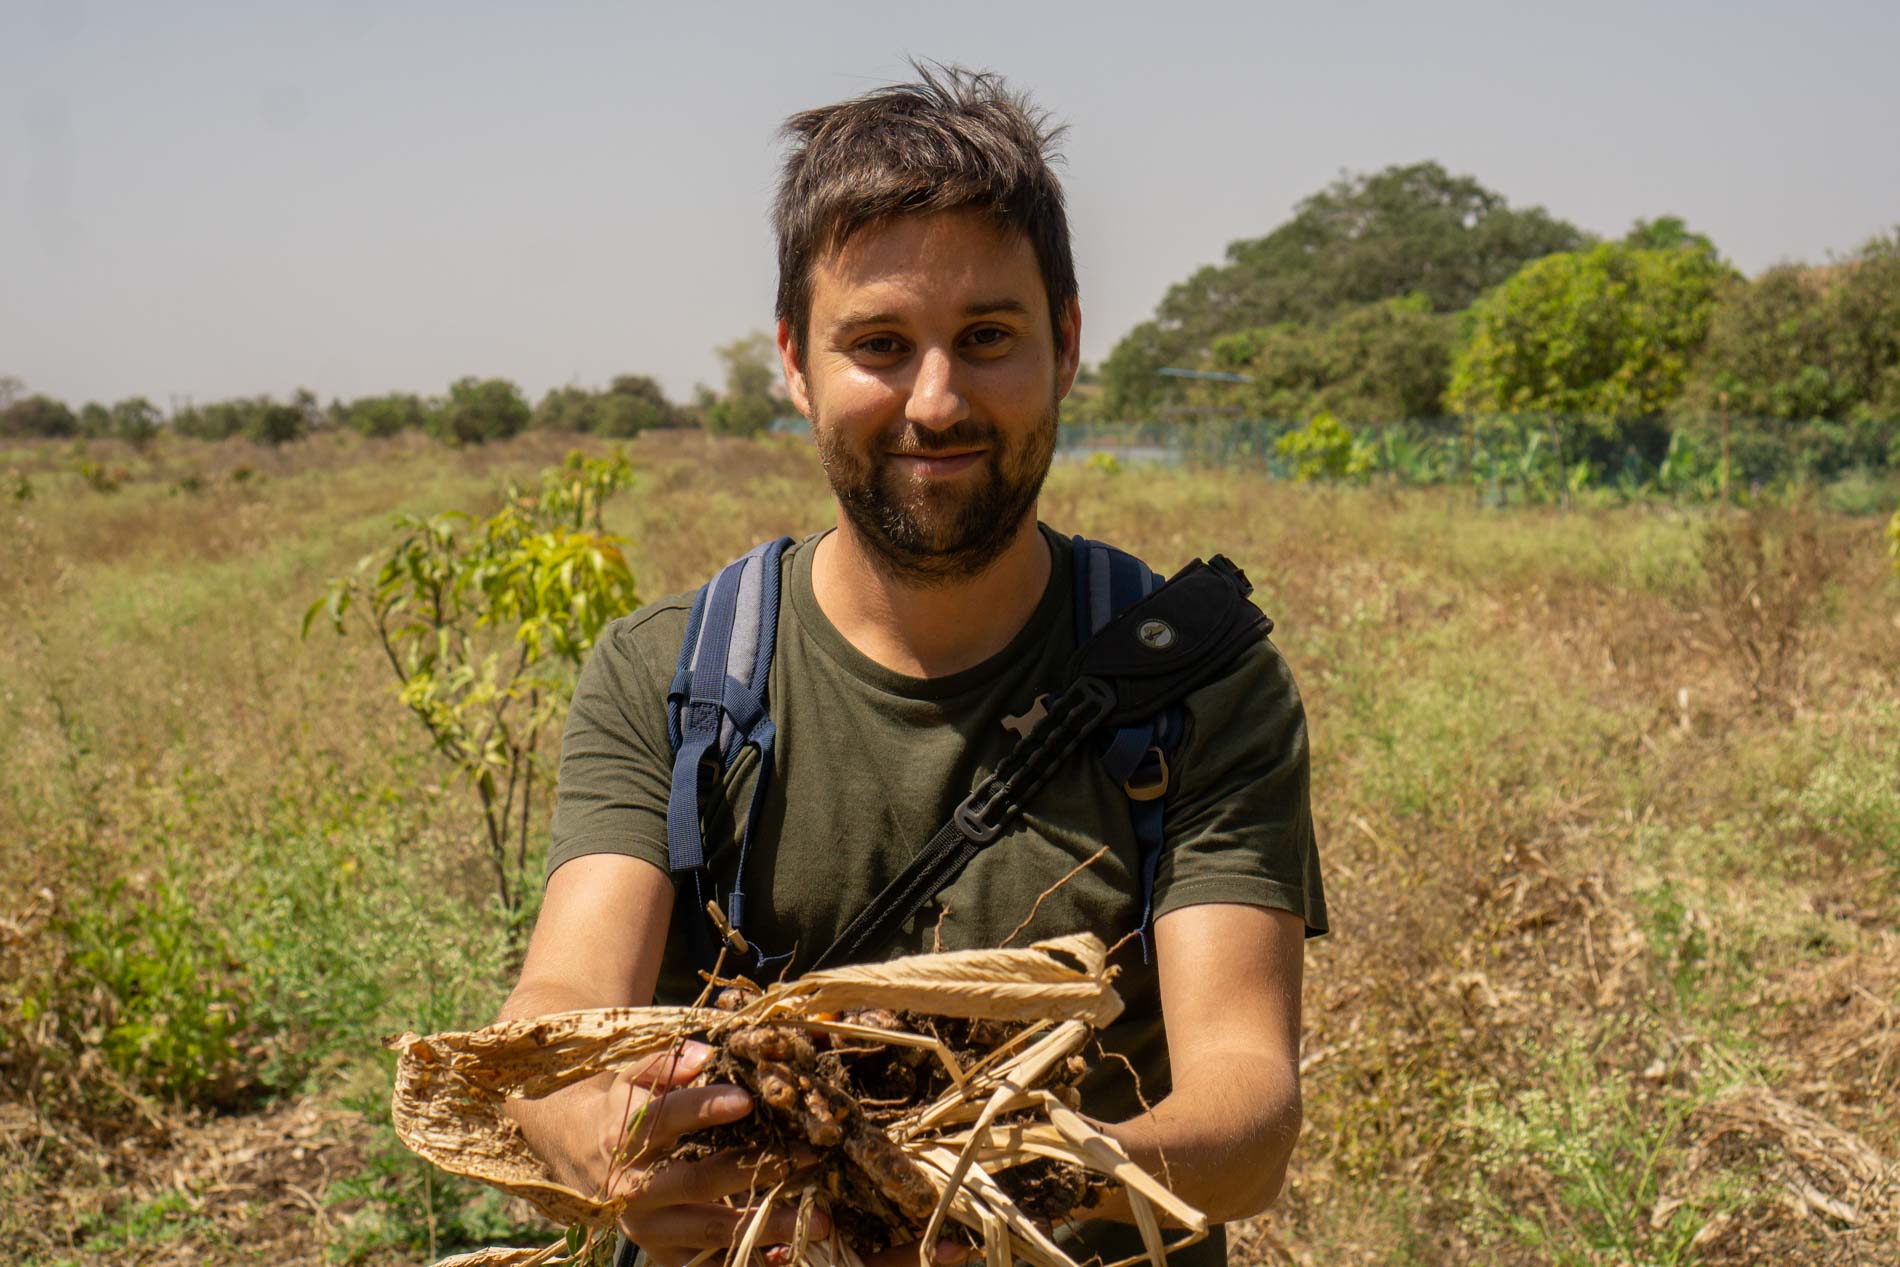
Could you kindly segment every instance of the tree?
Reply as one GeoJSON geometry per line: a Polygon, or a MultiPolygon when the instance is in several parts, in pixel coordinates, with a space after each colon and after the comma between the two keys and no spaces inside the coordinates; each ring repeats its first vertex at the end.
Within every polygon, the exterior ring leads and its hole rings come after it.
{"type": "Polygon", "coordinates": [[[1826,281],[1822,272],[1795,264],[1774,267],[1752,282],[1736,279],[1724,288],[1712,318],[1706,347],[1679,407],[1684,414],[1712,413],[1725,406],[1738,416],[1786,420],[1841,417],[1851,402],[1852,389],[1835,364],[1826,281]]]}
{"type": "Polygon", "coordinates": [[[615,377],[600,403],[594,430],[599,434],[614,436],[630,436],[640,431],[680,425],[680,411],[667,397],[657,381],[650,376],[624,374],[615,377]]]}
{"type": "Polygon", "coordinates": [[[250,403],[243,432],[252,442],[274,446],[291,442],[301,437],[307,431],[309,406],[314,406],[314,399],[304,400],[309,394],[300,392],[298,398],[290,402],[278,402],[264,395],[250,403]]]}
{"type": "Polygon", "coordinates": [[[1770,478],[1794,468],[1825,479],[1851,467],[1900,466],[1900,238],[1877,238],[1843,262],[1819,268],[1790,264],[1772,268],[1751,282],[1734,281],[1724,289],[1712,320],[1706,348],[1675,412],[1682,425],[1707,433],[1719,417],[1735,419],[1734,460],[1752,478],[1770,478]]]}
{"type": "Polygon", "coordinates": [[[550,389],[533,409],[529,423],[534,429],[570,432],[592,432],[594,423],[595,394],[580,386],[568,385],[550,389]]]}
{"type": "Polygon", "coordinates": [[[221,440],[246,432],[256,405],[254,401],[234,400],[209,403],[204,406],[191,405],[177,412],[173,420],[173,429],[179,434],[209,441],[221,440]]]}
{"type": "Polygon", "coordinates": [[[516,385],[508,380],[499,378],[483,380],[469,375],[451,384],[448,401],[432,418],[438,437],[454,444],[471,444],[512,437],[527,427],[533,413],[516,385]]]}
{"type": "Polygon", "coordinates": [[[531,424],[538,429],[584,432],[615,437],[629,437],[646,430],[681,425],[682,411],[668,400],[657,381],[647,375],[617,375],[606,390],[596,393],[574,385],[551,389],[535,408],[531,424]]]}
{"type": "Polygon", "coordinates": [[[62,402],[42,394],[33,394],[10,404],[0,415],[0,435],[12,437],[60,438],[73,436],[78,430],[77,421],[71,409],[62,402]]]}
{"type": "Polygon", "coordinates": [[[1454,319],[1431,312],[1428,299],[1421,295],[1354,307],[1328,326],[1316,327],[1288,323],[1217,338],[1210,363],[1217,369],[1247,375],[1252,383],[1234,387],[1210,386],[1204,389],[1209,399],[1240,406],[1252,417],[1279,419],[1307,417],[1323,413],[1353,425],[1438,416],[1449,376],[1454,319]]]}
{"type": "Polygon", "coordinates": [[[138,396],[117,402],[110,411],[110,432],[139,450],[146,448],[156,436],[162,419],[160,412],[145,397],[138,396]]]}
{"type": "Polygon", "coordinates": [[[1532,262],[1470,309],[1465,340],[1456,354],[1448,397],[1456,411],[1475,414],[1548,413],[1583,420],[1601,436],[1613,435],[1617,419],[1656,418],[1680,396],[1691,362],[1704,343],[1719,292],[1734,276],[1728,267],[1700,250],[1654,250],[1607,242],[1587,251],[1555,254],[1532,262]]]}
{"type": "Polygon", "coordinates": [[[596,460],[575,452],[561,466],[543,472],[538,489],[508,484],[500,512],[480,522],[458,513],[397,517],[398,542],[385,553],[366,556],[353,574],[335,579],[303,616],[304,637],[320,615],[341,635],[354,615],[378,644],[398,684],[398,695],[469,790],[480,812],[482,846],[511,936],[519,937],[528,887],[530,844],[536,838],[535,797],[554,784],[541,739],[558,731],[575,677],[606,621],[640,605],[621,539],[602,530],[602,504],[632,481],[633,471],[622,454],[596,460]]]}
{"type": "Polygon", "coordinates": [[[724,435],[750,435],[765,430],[781,411],[781,403],[772,393],[778,379],[776,348],[771,336],[756,332],[717,348],[717,353],[726,366],[726,393],[704,404],[701,413],[702,425],[711,433],[724,435]]]}
{"type": "Polygon", "coordinates": [[[1900,229],[1873,239],[1844,264],[1839,289],[1832,294],[1831,341],[1834,357],[1849,381],[1855,417],[1890,422],[1900,419],[1900,229]]]}
{"type": "Polygon", "coordinates": [[[113,427],[112,412],[105,404],[89,401],[80,407],[76,416],[77,434],[87,438],[104,438],[111,434],[113,427]]]}
{"type": "Polygon", "coordinates": [[[1286,322],[1328,322],[1349,307],[1420,293],[1433,312],[1458,312],[1532,259],[1585,246],[1586,234],[1538,208],[1512,209],[1501,195],[1429,161],[1389,167],[1371,175],[1347,176],[1299,203],[1293,218],[1263,237],[1230,243],[1225,264],[1206,267],[1167,292],[1152,321],[1136,327],[1114,350],[1103,367],[1112,413],[1151,406],[1169,390],[1151,371],[1163,365],[1199,365],[1219,335],[1286,322]]]}
{"type": "Polygon", "coordinates": [[[1720,257],[1711,239],[1705,235],[1691,231],[1682,217],[1667,215],[1653,219],[1638,219],[1622,240],[1624,244],[1642,249],[1664,250],[1677,249],[1688,249],[1700,251],[1712,257],[1720,257]]]}
{"type": "Polygon", "coordinates": [[[428,423],[428,412],[422,400],[413,393],[390,393],[380,396],[357,398],[342,409],[342,423],[366,437],[389,437],[406,430],[421,430],[428,423]]]}

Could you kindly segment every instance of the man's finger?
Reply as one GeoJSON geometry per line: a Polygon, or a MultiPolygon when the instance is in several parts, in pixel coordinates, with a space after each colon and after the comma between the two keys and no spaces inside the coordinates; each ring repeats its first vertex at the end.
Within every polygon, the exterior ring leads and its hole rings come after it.
{"type": "Polygon", "coordinates": [[[687,1247],[663,1246],[642,1246],[641,1249],[648,1259],[662,1267],[684,1267],[699,1255],[700,1251],[687,1247]]]}
{"type": "MultiPolygon", "coordinates": [[[[753,1215],[752,1209],[736,1209],[712,1203],[694,1203],[657,1208],[625,1221],[625,1231],[638,1242],[699,1249],[732,1247],[753,1215]]],[[[780,1207],[767,1216],[761,1235],[761,1243],[782,1243],[791,1241],[796,1231],[796,1209],[780,1207]]]]}
{"type": "Polygon", "coordinates": [[[712,1055],[713,1048],[703,1043],[687,1039],[676,1048],[659,1053],[619,1075],[620,1080],[655,1088],[679,1085],[696,1077],[712,1055]]]}
{"type": "Polygon", "coordinates": [[[705,1087],[676,1088],[643,1101],[636,1099],[624,1129],[629,1146],[638,1154],[649,1159],[671,1148],[682,1135],[696,1130],[737,1121],[752,1112],[752,1096],[741,1088],[723,1085],[705,1087]]]}
{"type": "Polygon", "coordinates": [[[644,1208],[708,1202],[743,1193],[765,1191],[785,1178],[791,1166],[780,1158],[767,1160],[730,1150],[693,1162],[675,1161],[632,1175],[628,1193],[635,1205],[644,1208]]]}
{"type": "MultiPolygon", "coordinates": [[[[899,1245],[895,1245],[864,1258],[865,1267],[917,1267],[919,1242],[907,1242],[899,1245]]],[[[947,1240],[938,1240],[931,1260],[940,1267],[958,1267],[972,1257],[973,1251],[963,1243],[947,1240]]]]}

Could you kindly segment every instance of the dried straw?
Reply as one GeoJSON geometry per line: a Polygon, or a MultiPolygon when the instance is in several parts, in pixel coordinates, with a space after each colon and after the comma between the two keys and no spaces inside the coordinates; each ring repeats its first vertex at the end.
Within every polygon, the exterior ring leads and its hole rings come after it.
{"type": "MultiPolygon", "coordinates": [[[[1037,1085],[1123,1010],[1101,940],[1089,933],[1013,949],[940,953],[817,973],[770,987],[739,1010],[652,1008],[575,1012],[499,1024],[470,1033],[404,1034],[389,1044],[400,1054],[394,1108],[395,1127],[407,1147],[449,1172],[480,1180],[531,1203],[557,1223],[584,1227],[587,1244],[612,1233],[624,1198],[566,1187],[535,1155],[503,1108],[510,1097],[535,1098],[666,1051],[688,1034],[714,1042],[735,1029],[761,1024],[785,1025],[932,1050],[951,1076],[952,1088],[889,1125],[886,1131],[938,1191],[938,1201],[922,1244],[928,1246],[947,1221],[970,1229],[990,1267],[1021,1259],[1041,1267],[1078,1267],[1008,1196],[995,1175],[1017,1164],[1048,1157],[1090,1170],[1125,1190],[1148,1253],[1125,1261],[1165,1267],[1160,1215],[1187,1230],[1174,1248],[1205,1237],[1206,1218],[1129,1160],[1117,1144],[1037,1085]],[[868,1029],[831,1019],[859,1008],[1030,1024],[1030,1028],[968,1070],[931,1036],[868,1029]]],[[[777,1206],[796,1206],[800,1231],[792,1248],[794,1267],[862,1267],[858,1256],[838,1234],[816,1241],[806,1234],[815,1192],[778,1186],[762,1198],[728,1261],[742,1266],[758,1258],[766,1215],[777,1206]]],[[[540,1249],[490,1249],[445,1260],[438,1267],[556,1267],[584,1256],[562,1241],[540,1249]]]]}

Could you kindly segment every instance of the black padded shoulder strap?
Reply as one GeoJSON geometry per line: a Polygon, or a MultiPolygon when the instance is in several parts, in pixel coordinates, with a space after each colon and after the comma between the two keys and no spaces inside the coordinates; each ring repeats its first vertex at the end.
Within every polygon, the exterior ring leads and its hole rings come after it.
{"type": "Polygon", "coordinates": [[[1118,725],[1154,714],[1222,675],[1245,648],[1269,635],[1273,623],[1248,600],[1252,588],[1244,573],[1224,556],[1216,555],[1211,562],[1193,561],[1152,594],[1128,608],[1077,649],[1067,666],[1066,679],[1090,677],[1110,683],[1117,698],[1103,724],[1118,725]]]}

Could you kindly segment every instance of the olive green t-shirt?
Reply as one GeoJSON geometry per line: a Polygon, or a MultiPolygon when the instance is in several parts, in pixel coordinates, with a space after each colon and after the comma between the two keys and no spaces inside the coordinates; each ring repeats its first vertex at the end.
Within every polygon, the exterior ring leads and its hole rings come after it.
{"type": "MultiPolygon", "coordinates": [[[[978,780],[995,768],[1017,739],[1002,723],[1058,687],[1075,644],[1071,541],[1044,528],[1054,562],[1042,601],[1009,646],[978,665],[945,677],[916,679],[878,665],[852,646],[821,612],[811,583],[815,536],[787,548],[782,557],[782,602],[766,700],[777,731],[775,755],[746,864],[744,932],[768,955],[791,954],[789,976],[803,971],[931,837],[978,780]]],[[[1310,935],[1326,931],[1327,921],[1309,805],[1307,735],[1300,699],[1284,660],[1264,638],[1226,676],[1187,697],[1185,733],[1172,758],[1154,895],[1154,916],[1201,903],[1237,903],[1286,910],[1302,917],[1310,935]]],[[[892,956],[928,950],[940,928],[943,949],[993,947],[1015,930],[1044,892],[1106,845],[1110,852],[1049,895],[1014,944],[1088,929],[1112,944],[1136,927],[1141,911],[1139,859],[1127,795],[1084,749],[1044,784],[1014,826],[983,851],[886,948],[892,956]]],[[[623,853],[667,869],[667,809],[671,770],[665,703],[692,603],[689,594],[660,600],[608,625],[581,673],[566,725],[548,871],[588,853],[623,853]]],[[[1170,1089],[1155,970],[1143,964],[1139,939],[1130,939],[1116,958],[1126,1011],[1101,1037],[1141,1072],[1140,1096],[1153,1103],[1170,1089]]],[[[704,807],[708,873],[720,896],[732,889],[743,825],[759,772],[757,751],[744,748],[704,807]]],[[[1126,1072],[1107,1061],[1084,1091],[1084,1110],[1107,1121],[1133,1117],[1140,1103],[1126,1072]]],[[[662,966],[657,1001],[691,1001],[702,986],[677,928],[662,966]]]]}

